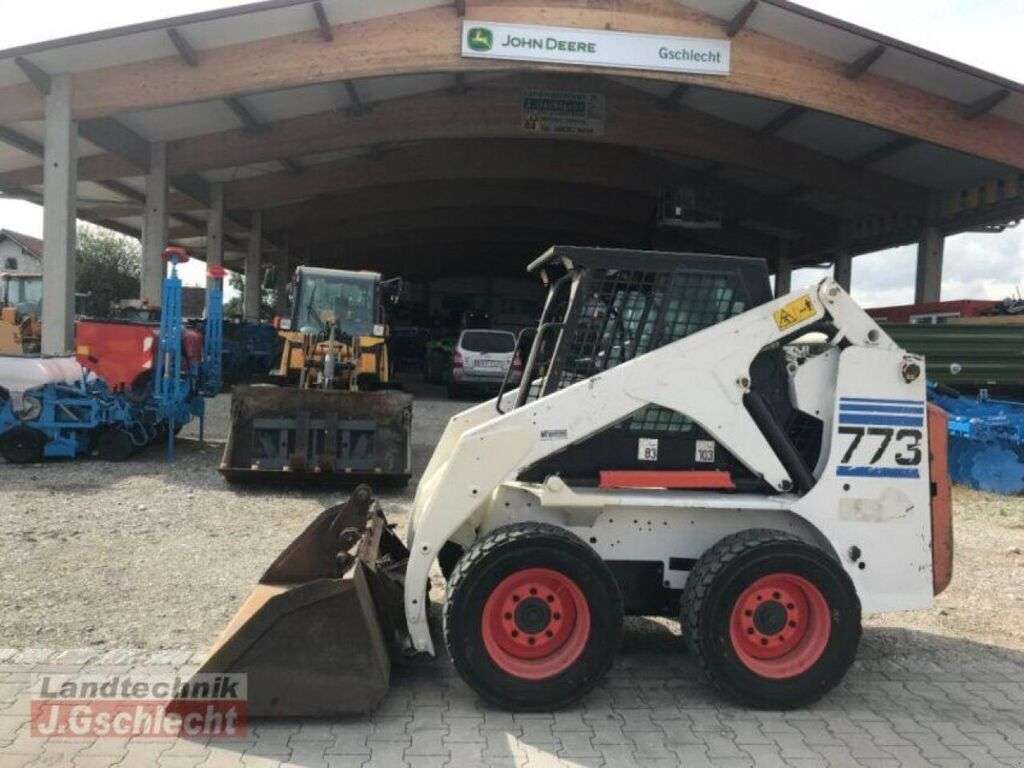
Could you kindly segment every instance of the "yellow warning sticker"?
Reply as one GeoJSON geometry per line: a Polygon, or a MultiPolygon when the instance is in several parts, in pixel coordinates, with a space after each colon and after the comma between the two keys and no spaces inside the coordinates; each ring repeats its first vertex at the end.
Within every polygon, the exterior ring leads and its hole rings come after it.
{"type": "Polygon", "coordinates": [[[773,316],[779,330],[786,330],[816,315],[816,309],[807,294],[795,300],[788,303],[780,309],[774,312],[773,316]]]}

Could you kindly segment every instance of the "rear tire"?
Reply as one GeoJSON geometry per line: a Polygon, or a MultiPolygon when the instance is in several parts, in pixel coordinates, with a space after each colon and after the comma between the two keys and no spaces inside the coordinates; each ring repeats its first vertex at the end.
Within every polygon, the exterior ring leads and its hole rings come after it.
{"type": "Polygon", "coordinates": [[[12,464],[28,464],[37,463],[43,461],[46,442],[46,436],[38,430],[24,426],[16,426],[0,436],[0,453],[6,461],[12,464]]]}
{"type": "Polygon", "coordinates": [[[840,563],[825,552],[789,534],[775,530],[752,529],[726,537],[702,555],[687,580],[682,602],[681,624],[690,648],[709,680],[727,696],[741,705],[769,709],[792,709],[816,701],[840,682],[855,658],[861,633],[861,606],[852,582],[840,563]]]}
{"type": "Polygon", "coordinates": [[[444,640],[457,671],[484,699],[501,708],[520,711],[558,709],[580,698],[598,684],[612,664],[621,641],[624,605],[615,579],[601,558],[577,536],[556,526],[540,523],[523,523],[498,528],[474,544],[459,560],[449,580],[444,616],[444,640]]]}
{"type": "Polygon", "coordinates": [[[122,462],[128,460],[135,451],[136,447],[129,432],[119,428],[109,428],[102,431],[97,440],[97,455],[102,460],[112,462],[122,462]]]}

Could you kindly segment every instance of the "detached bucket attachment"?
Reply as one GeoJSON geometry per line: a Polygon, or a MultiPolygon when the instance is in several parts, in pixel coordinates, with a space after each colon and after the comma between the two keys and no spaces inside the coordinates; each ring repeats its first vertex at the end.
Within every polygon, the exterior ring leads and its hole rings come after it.
{"type": "Polygon", "coordinates": [[[358,487],[347,502],[323,511],[291,545],[278,557],[223,632],[198,674],[246,673],[249,717],[323,717],[372,711],[388,691],[390,672],[389,646],[400,647],[407,636],[402,601],[404,573],[408,552],[399,538],[389,529],[367,486],[358,487]]]}
{"type": "Polygon", "coordinates": [[[363,392],[306,390],[273,387],[242,386],[234,388],[232,395],[232,424],[219,472],[231,482],[319,482],[327,484],[351,484],[369,482],[381,485],[406,485],[411,473],[411,440],[412,396],[398,391],[363,392]]]}

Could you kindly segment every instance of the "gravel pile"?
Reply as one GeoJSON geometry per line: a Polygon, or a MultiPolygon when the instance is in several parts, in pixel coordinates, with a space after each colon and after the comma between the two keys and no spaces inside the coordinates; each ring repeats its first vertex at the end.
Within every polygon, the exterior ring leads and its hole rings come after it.
{"type": "MultiPolygon", "coordinates": [[[[163,649],[208,647],[268,564],[319,511],[343,498],[345,491],[231,488],[216,473],[222,447],[187,439],[179,442],[177,461],[167,464],[159,447],[123,465],[93,461],[55,462],[28,467],[0,466],[0,646],[69,648],[74,647],[163,649]]],[[[951,587],[932,610],[872,617],[867,624],[885,629],[868,634],[869,643],[898,652],[902,643],[928,643],[931,635],[955,636],[1005,647],[1024,648],[1024,501],[956,489],[954,497],[956,513],[956,573],[951,587]],[[926,634],[890,630],[897,628],[923,630],[926,634]]],[[[469,404],[444,401],[436,388],[418,394],[414,418],[414,472],[421,473],[449,417],[469,404]]],[[[227,433],[229,396],[211,402],[205,431],[208,439],[223,439],[227,433]]],[[[380,497],[389,518],[404,528],[416,479],[407,491],[380,497]]],[[[197,437],[196,426],[189,426],[182,436],[197,437]]]]}

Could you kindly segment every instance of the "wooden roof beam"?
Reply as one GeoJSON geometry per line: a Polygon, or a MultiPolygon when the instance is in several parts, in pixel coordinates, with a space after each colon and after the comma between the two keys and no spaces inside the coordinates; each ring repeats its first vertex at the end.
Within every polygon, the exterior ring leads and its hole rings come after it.
{"type": "Polygon", "coordinates": [[[317,23],[319,32],[323,40],[329,43],[334,41],[334,35],[323,5],[319,0],[313,3],[313,8],[317,23]]]}
{"type": "Polygon", "coordinates": [[[305,168],[299,161],[293,158],[283,158],[280,162],[285,169],[295,174],[300,174],[304,172],[305,168]]]}
{"type": "Polygon", "coordinates": [[[175,27],[167,28],[167,35],[173,45],[182,61],[187,65],[194,68],[199,66],[199,58],[197,53],[181,31],[175,27]]]}
{"type": "Polygon", "coordinates": [[[150,142],[115,119],[107,117],[81,121],[78,126],[80,136],[106,151],[124,158],[143,171],[148,171],[150,158],[150,142]]]}
{"type": "MultiPolygon", "coordinates": [[[[412,141],[471,141],[478,138],[521,139],[518,127],[522,87],[583,87],[579,78],[529,76],[473,86],[488,99],[489,109],[483,112],[471,101],[442,92],[405,97],[376,105],[370,117],[351,117],[335,112],[314,114],[267,125],[267,130],[259,135],[239,129],[177,141],[168,145],[168,163],[171,175],[294,158],[320,153],[369,147],[376,143],[403,144],[412,141]]],[[[916,207],[923,191],[915,185],[879,175],[856,171],[834,158],[685,107],[671,113],[664,112],[662,101],[649,93],[613,83],[605,83],[606,91],[620,102],[622,119],[608,126],[604,135],[583,140],[601,146],[632,147],[727,164],[824,189],[845,197],[864,200],[877,207],[916,207]],[[685,120],[688,129],[681,132],[679,120],[685,120]]],[[[115,163],[99,158],[83,158],[79,165],[80,180],[126,176],[124,162],[115,163]]],[[[42,167],[0,173],[0,187],[26,187],[41,183],[42,167]]],[[[578,138],[556,138],[563,143],[578,143],[578,138]]]]}
{"type": "Polygon", "coordinates": [[[469,87],[466,81],[465,72],[457,72],[454,76],[454,81],[453,85],[449,90],[450,93],[457,95],[463,95],[469,91],[469,87]]]}
{"type": "Polygon", "coordinates": [[[808,112],[806,108],[799,106],[791,106],[760,128],[757,133],[766,136],[774,135],[800,118],[808,112]]]}
{"type": "Polygon", "coordinates": [[[913,137],[901,136],[878,147],[865,153],[854,161],[853,164],[859,167],[866,167],[889,158],[907,149],[917,143],[913,137]]]}
{"type": "Polygon", "coordinates": [[[1000,89],[984,97],[978,99],[961,107],[961,113],[965,120],[973,120],[989,112],[1005,100],[1010,94],[1009,89],[1000,89]]]}
{"type": "Polygon", "coordinates": [[[680,84],[675,86],[672,90],[663,100],[663,106],[667,109],[673,110],[678,109],[682,106],[682,101],[692,86],[689,84],[680,84]]]}
{"type": "Polygon", "coordinates": [[[223,100],[225,104],[232,112],[242,125],[245,130],[251,133],[261,133],[268,130],[268,125],[257,119],[250,109],[244,104],[240,97],[230,97],[223,100]]]}
{"type": "Polygon", "coordinates": [[[353,80],[349,79],[344,81],[344,86],[348,95],[349,101],[349,106],[348,110],[351,115],[356,116],[360,116],[365,114],[369,111],[367,106],[364,103],[359,93],[357,86],[353,80]]]}
{"type": "Polygon", "coordinates": [[[756,10],[758,6],[758,0],[749,0],[733,18],[728,23],[726,27],[727,36],[731,38],[736,36],[746,25],[750,18],[756,10]]]}
{"type": "Polygon", "coordinates": [[[867,72],[873,64],[877,62],[886,51],[886,46],[880,44],[867,51],[854,61],[846,65],[844,73],[848,79],[855,80],[867,72]]]}
{"type": "Polygon", "coordinates": [[[51,86],[51,80],[50,75],[41,68],[26,58],[19,56],[14,59],[16,65],[30,81],[39,93],[44,96],[49,95],[51,86]]]}
{"type": "Polygon", "coordinates": [[[127,199],[136,203],[145,204],[145,194],[134,189],[119,181],[106,181],[96,182],[97,185],[127,199]]]}
{"type": "Polygon", "coordinates": [[[0,126],[0,142],[8,145],[25,153],[41,159],[44,154],[43,145],[34,139],[10,128],[0,126]]]}

